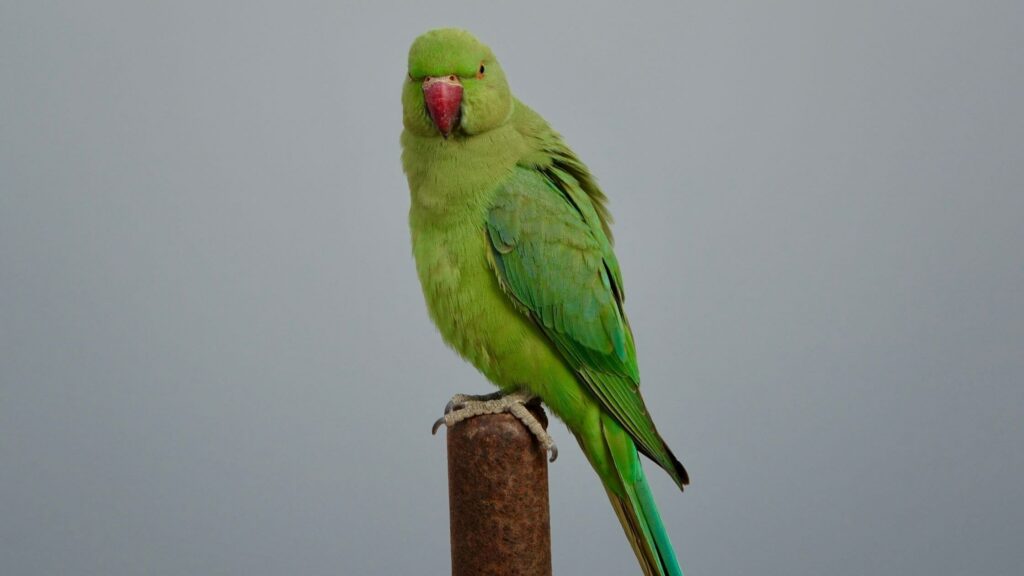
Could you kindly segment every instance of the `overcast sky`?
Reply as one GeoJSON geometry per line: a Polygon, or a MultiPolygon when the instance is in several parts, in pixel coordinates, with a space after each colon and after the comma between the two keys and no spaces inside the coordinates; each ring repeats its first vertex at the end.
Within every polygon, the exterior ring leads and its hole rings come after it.
{"type": "MultiPolygon", "coordinates": [[[[464,25],[494,48],[518,96],[546,117],[588,164],[608,193],[647,401],[662,433],[692,474],[693,486],[681,495],[655,466],[646,467],[685,571],[698,575],[1020,575],[1024,567],[1024,84],[1024,5],[1019,0],[975,2],[675,2],[641,8],[610,0],[573,9],[551,2],[418,2],[404,8],[380,2],[57,2],[0,0],[0,572],[13,575],[446,574],[449,566],[445,441],[428,430],[453,392],[490,392],[484,379],[447,349],[428,320],[412,261],[407,223],[409,195],[399,162],[400,94],[408,46],[419,33],[437,26],[464,25]]],[[[552,424],[562,455],[550,469],[555,574],[639,574],[636,562],[597,479],[562,424],[552,424]]]]}

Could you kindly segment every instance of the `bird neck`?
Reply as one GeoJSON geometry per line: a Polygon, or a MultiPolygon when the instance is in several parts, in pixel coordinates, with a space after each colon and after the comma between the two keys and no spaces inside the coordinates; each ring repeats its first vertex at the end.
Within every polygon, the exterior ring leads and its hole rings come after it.
{"type": "Polygon", "coordinates": [[[499,183],[509,175],[526,148],[521,136],[510,123],[482,134],[447,138],[419,136],[404,130],[401,138],[403,150],[402,159],[411,192],[412,210],[414,216],[418,213],[441,225],[449,224],[449,220],[485,213],[488,199],[495,193],[499,183]]]}

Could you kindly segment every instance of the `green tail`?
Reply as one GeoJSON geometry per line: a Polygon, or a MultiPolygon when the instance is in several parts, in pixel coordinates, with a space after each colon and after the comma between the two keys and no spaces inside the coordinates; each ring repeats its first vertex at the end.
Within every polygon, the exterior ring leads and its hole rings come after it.
{"type": "Polygon", "coordinates": [[[640,563],[646,576],[683,576],[670,540],[664,526],[643,471],[635,445],[627,433],[610,416],[604,415],[602,419],[603,432],[607,448],[610,454],[616,477],[604,479],[605,488],[614,509],[640,563]]]}

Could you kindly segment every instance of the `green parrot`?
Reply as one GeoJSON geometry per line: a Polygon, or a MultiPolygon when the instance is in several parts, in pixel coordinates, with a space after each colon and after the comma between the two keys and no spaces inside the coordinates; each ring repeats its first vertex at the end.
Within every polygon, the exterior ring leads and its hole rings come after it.
{"type": "Polygon", "coordinates": [[[524,421],[555,458],[555,443],[522,405],[537,398],[567,425],[596,471],[646,576],[682,574],[642,469],[639,452],[666,470],[681,490],[689,482],[687,472],[659,435],[639,391],[639,375],[632,333],[623,308],[623,282],[613,246],[607,201],[590,172],[544,119],[512,95],[504,71],[489,48],[464,29],[439,29],[424,33],[411,45],[403,91],[402,163],[411,191],[410,225],[414,257],[429,313],[445,341],[501,390],[488,396],[455,395],[435,429],[481,413],[511,412],[524,421]]]}

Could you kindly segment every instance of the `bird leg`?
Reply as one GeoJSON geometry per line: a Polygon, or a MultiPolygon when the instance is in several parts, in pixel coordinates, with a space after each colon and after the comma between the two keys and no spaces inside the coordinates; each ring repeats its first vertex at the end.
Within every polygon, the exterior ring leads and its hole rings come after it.
{"type": "Polygon", "coordinates": [[[550,453],[549,461],[554,462],[559,454],[554,441],[539,421],[529,410],[526,405],[536,400],[536,397],[524,392],[518,392],[506,394],[500,391],[491,394],[476,396],[461,394],[455,395],[446,406],[444,415],[435,422],[432,428],[432,434],[436,434],[437,430],[443,425],[450,427],[458,423],[476,416],[488,414],[510,413],[522,422],[537,439],[543,448],[550,453]]]}

